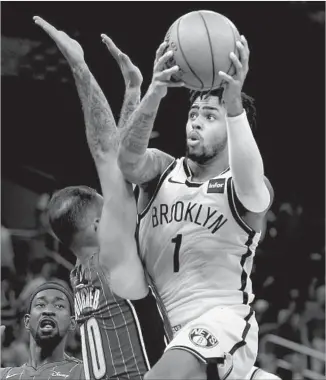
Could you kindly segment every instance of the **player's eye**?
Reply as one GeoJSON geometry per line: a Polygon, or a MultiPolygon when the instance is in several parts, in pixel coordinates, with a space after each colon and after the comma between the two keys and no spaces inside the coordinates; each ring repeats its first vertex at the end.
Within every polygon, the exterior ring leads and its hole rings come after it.
{"type": "Polygon", "coordinates": [[[215,115],[211,114],[209,114],[205,117],[210,121],[212,121],[216,120],[216,119],[215,115]]]}
{"type": "Polygon", "coordinates": [[[64,307],[65,306],[61,304],[57,304],[56,307],[60,309],[63,309],[64,307]]]}
{"type": "Polygon", "coordinates": [[[44,303],[40,302],[36,304],[36,307],[43,307],[46,305],[44,303]]]}
{"type": "Polygon", "coordinates": [[[196,118],[197,114],[194,112],[190,112],[189,115],[189,119],[194,120],[196,118]]]}

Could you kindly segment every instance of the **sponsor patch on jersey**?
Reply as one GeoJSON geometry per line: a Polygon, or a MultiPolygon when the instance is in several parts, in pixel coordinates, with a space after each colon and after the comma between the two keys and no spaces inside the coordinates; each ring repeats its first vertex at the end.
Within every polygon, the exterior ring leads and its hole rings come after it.
{"type": "Polygon", "coordinates": [[[206,348],[211,348],[217,345],[218,341],[216,337],[207,330],[202,328],[193,328],[189,334],[189,338],[191,342],[195,345],[199,347],[206,348]]]}
{"type": "Polygon", "coordinates": [[[208,184],[208,188],[207,193],[224,193],[225,182],[225,178],[221,178],[217,179],[211,179],[208,184]]]}

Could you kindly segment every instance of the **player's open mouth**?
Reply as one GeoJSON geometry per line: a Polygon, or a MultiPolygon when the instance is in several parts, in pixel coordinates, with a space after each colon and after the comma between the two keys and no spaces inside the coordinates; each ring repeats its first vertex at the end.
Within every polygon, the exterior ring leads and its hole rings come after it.
{"type": "Polygon", "coordinates": [[[40,324],[40,328],[45,331],[49,331],[55,328],[56,327],[56,323],[51,319],[45,318],[41,320],[40,324]]]}
{"type": "Polygon", "coordinates": [[[191,131],[188,136],[187,142],[188,140],[188,145],[194,145],[198,144],[200,140],[200,136],[197,132],[193,131],[191,131]]]}
{"type": "Polygon", "coordinates": [[[192,146],[196,145],[200,142],[199,138],[195,138],[191,137],[193,138],[188,138],[188,145],[192,146]]]}

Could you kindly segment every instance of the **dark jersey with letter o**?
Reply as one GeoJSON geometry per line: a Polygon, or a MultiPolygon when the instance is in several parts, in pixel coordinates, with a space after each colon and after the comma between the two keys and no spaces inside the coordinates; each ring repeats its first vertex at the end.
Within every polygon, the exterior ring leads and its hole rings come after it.
{"type": "Polygon", "coordinates": [[[167,343],[167,333],[162,312],[157,304],[155,296],[149,286],[149,294],[143,299],[132,301],[123,299],[112,292],[108,280],[99,263],[99,254],[94,254],[85,265],[78,265],[71,271],[71,282],[74,290],[75,316],[80,327],[85,377],[87,379],[143,379],[144,374],[159,360],[163,353],[167,343]]]}

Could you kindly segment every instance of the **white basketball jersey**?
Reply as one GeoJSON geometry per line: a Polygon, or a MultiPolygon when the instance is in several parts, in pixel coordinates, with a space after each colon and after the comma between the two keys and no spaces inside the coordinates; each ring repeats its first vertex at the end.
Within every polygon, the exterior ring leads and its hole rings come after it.
{"type": "Polygon", "coordinates": [[[247,304],[254,300],[250,278],[254,255],[260,236],[242,220],[237,211],[235,193],[230,170],[228,169],[216,177],[202,183],[190,182],[191,173],[185,157],[174,161],[162,175],[151,201],[139,217],[139,241],[142,258],[167,311],[172,325],[176,330],[191,320],[198,317],[206,311],[216,306],[247,304]]]}

